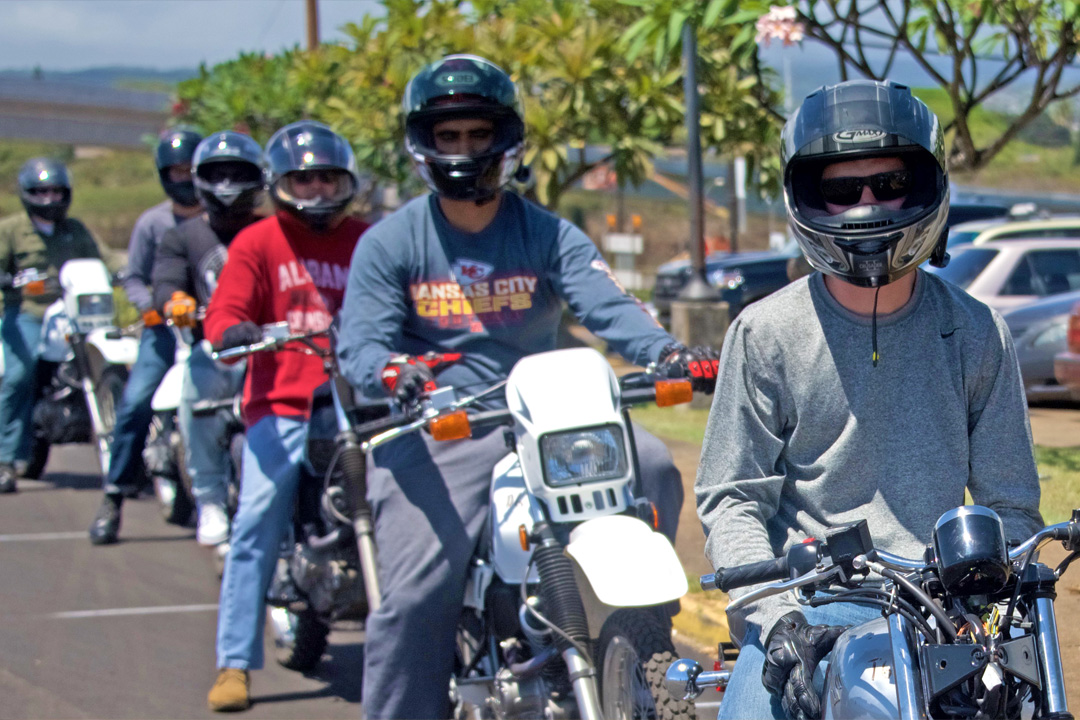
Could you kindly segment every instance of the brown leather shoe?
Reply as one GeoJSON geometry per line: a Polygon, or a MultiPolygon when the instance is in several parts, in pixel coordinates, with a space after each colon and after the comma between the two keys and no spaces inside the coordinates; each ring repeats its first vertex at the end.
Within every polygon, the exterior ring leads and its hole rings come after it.
{"type": "Polygon", "coordinates": [[[247,671],[233,668],[224,668],[219,670],[216,680],[208,695],[208,704],[210,709],[218,712],[241,711],[250,708],[250,679],[247,671]]]}

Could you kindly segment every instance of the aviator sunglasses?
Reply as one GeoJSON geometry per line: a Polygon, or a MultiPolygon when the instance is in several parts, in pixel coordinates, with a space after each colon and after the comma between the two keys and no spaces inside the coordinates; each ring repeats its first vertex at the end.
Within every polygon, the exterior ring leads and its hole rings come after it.
{"type": "Polygon", "coordinates": [[[839,177],[820,180],[820,188],[824,199],[829,203],[836,205],[854,205],[859,201],[864,186],[869,186],[875,198],[880,201],[891,201],[905,196],[912,187],[912,173],[908,170],[895,170],[862,177],[839,177]]]}

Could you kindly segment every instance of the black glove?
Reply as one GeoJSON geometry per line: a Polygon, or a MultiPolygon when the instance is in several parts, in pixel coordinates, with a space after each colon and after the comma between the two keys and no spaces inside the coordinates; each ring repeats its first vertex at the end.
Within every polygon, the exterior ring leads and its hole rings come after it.
{"type": "Polygon", "coordinates": [[[680,344],[673,343],[664,347],[660,354],[659,373],[667,378],[685,378],[690,380],[694,391],[712,394],[715,388],[720,353],[707,346],[700,346],[689,349],[680,344]]]}
{"type": "Polygon", "coordinates": [[[435,384],[434,371],[426,364],[409,357],[406,362],[393,362],[384,368],[382,376],[383,383],[403,407],[411,404],[427,389],[431,389],[435,384]]]}
{"type": "Polygon", "coordinates": [[[847,626],[818,625],[810,626],[800,612],[794,611],[782,617],[771,631],[765,644],[765,661],[762,673],[762,682],[769,692],[780,697],[783,709],[790,720],[816,720],[822,717],[821,699],[813,685],[813,675],[820,661],[830,652],[839,636],[846,630],[847,626]]]}
{"type": "Polygon", "coordinates": [[[264,337],[260,326],[250,321],[244,321],[229,327],[223,332],[219,350],[248,345],[258,342],[264,337]]]}

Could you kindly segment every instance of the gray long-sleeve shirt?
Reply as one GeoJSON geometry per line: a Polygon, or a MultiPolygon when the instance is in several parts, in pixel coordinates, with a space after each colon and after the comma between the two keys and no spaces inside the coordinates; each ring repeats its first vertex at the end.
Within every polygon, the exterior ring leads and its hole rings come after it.
{"type": "Polygon", "coordinates": [[[142,213],[136,222],[129,243],[127,273],[123,283],[123,287],[130,301],[141,313],[153,307],[153,300],[150,288],[154,261],[157,246],[165,232],[177,225],[177,217],[173,214],[171,201],[166,200],[142,213]]]}
{"type": "MultiPolygon", "coordinates": [[[[871,319],[851,313],[834,301],[818,272],[747,308],[731,326],[723,347],[716,392],[707,427],[696,485],[698,511],[707,537],[706,555],[714,567],[726,567],[773,558],[807,537],[823,538],[827,527],[866,518],[876,547],[907,557],[920,558],[940,514],[964,503],[966,487],[975,503],[993,508],[1003,519],[1007,538],[1025,539],[1044,524],[1039,511],[1039,489],[1023,392],[1011,337],[998,314],[942,279],[919,270],[912,299],[896,313],[878,317],[879,364],[872,366],[871,319]]],[[[750,604],[741,618],[760,627],[763,638],[778,618],[800,606],[786,594],[750,604]]],[[[750,589],[731,592],[734,599],[750,589]]]]}
{"type": "Polygon", "coordinates": [[[507,374],[515,362],[526,355],[554,349],[564,298],[581,322],[631,361],[643,365],[658,359],[661,349],[673,340],[632,296],[623,290],[589,238],[579,228],[510,192],[504,192],[495,219],[479,233],[465,233],[450,226],[433,195],[419,197],[372,227],[357,246],[351,263],[341,320],[338,353],[344,375],[371,398],[384,396],[380,373],[394,353],[461,352],[463,357],[440,374],[438,383],[476,391],[507,374]]]}

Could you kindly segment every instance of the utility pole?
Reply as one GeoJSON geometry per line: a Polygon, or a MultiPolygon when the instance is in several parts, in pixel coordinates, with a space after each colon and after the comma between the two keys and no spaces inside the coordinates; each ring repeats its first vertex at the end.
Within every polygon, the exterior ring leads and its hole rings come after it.
{"type": "Polygon", "coordinates": [[[696,301],[713,301],[719,299],[719,294],[707,281],[705,277],[704,211],[703,200],[703,181],[700,134],[699,92],[696,75],[697,44],[695,30],[689,22],[685,22],[682,29],[682,41],[684,72],[684,97],[686,108],[688,183],[689,192],[691,275],[688,283],[679,293],[679,300],[696,301]]]}
{"type": "Polygon", "coordinates": [[[308,50],[314,50],[318,48],[319,44],[318,9],[317,4],[317,0],[306,0],[306,16],[307,44],[308,50]]]}

